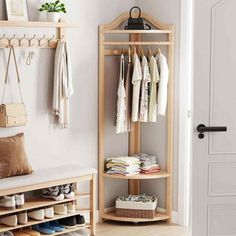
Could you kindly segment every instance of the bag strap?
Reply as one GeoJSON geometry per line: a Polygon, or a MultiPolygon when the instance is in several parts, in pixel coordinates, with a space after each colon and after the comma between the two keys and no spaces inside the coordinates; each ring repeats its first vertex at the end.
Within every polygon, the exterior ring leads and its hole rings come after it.
{"type": "Polygon", "coordinates": [[[10,47],[7,63],[5,78],[4,85],[3,93],[2,98],[2,104],[3,104],[5,96],[6,87],[8,80],[9,69],[11,56],[11,53],[13,53],[13,57],[16,71],[17,77],[17,79],[19,91],[21,98],[22,103],[24,103],[23,101],[23,97],[21,89],[20,80],[19,72],[16,59],[15,51],[13,46],[11,45],[10,47]]]}
{"type": "Polygon", "coordinates": [[[139,18],[141,18],[141,9],[137,6],[135,6],[131,8],[130,11],[130,18],[134,18],[132,16],[132,12],[134,9],[138,9],[139,13],[138,19],[139,18]]]}

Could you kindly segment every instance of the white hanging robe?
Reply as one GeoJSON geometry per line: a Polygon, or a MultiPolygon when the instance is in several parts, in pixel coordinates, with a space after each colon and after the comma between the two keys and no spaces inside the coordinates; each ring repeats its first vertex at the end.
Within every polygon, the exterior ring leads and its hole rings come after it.
{"type": "Polygon", "coordinates": [[[157,120],[157,83],[158,83],[160,78],[159,77],[159,73],[156,60],[154,57],[155,56],[151,56],[149,63],[150,73],[151,78],[150,87],[150,92],[149,109],[149,122],[156,122],[157,120]]]}
{"type": "Polygon", "coordinates": [[[126,132],[127,130],[127,126],[126,107],[126,92],[124,82],[124,69],[125,71],[124,64],[124,55],[121,55],[120,64],[120,73],[118,89],[117,97],[118,95],[117,106],[117,113],[116,128],[116,132],[117,134],[126,132]]]}
{"type": "Polygon", "coordinates": [[[133,65],[134,63],[133,70],[133,74],[132,78],[133,90],[132,107],[132,120],[133,122],[137,122],[139,117],[139,110],[140,92],[140,88],[142,77],[142,71],[140,61],[138,56],[136,52],[133,56],[133,65]]]}
{"type": "Polygon", "coordinates": [[[166,112],[168,96],[168,88],[169,74],[169,70],[167,61],[165,56],[161,53],[156,55],[157,64],[159,69],[160,75],[160,79],[158,95],[158,115],[165,116],[166,112]]]}
{"type": "Polygon", "coordinates": [[[58,124],[60,128],[68,128],[70,123],[69,118],[69,100],[73,93],[72,74],[70,56],[67,44],[65,41],[59,41],[57,45],[56,53],[55,54],[54,73],[54,77],[53,100],[53,110],[54,114],[58,117],[58,124]]]}
{"type": "Polygon", "coordinates": [[[141,90],[140,103],[139,120],[139,121],[144,122],[148,122],[148,116],[149,98],[149,92],[148,90],[149,84],[151,81],[148,62],[146,57],[144,55],[142,58],[142,77],[141,90]]]}

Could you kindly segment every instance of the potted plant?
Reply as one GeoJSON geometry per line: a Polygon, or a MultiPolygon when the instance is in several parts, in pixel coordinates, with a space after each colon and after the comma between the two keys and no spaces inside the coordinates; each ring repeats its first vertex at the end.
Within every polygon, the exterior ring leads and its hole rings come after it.
{"type": "Polygon", "coordinates": [[[66,13],[65,4],[60,2],[60,0],[58,0],[54,2],[49,2],[42,4],[42,5],[39,10],[40,12],[44,12],[45,11],[47,15],[47,20],[49,21],[58,22],[60,18],[61,14],[62,13],[66,13]]]}

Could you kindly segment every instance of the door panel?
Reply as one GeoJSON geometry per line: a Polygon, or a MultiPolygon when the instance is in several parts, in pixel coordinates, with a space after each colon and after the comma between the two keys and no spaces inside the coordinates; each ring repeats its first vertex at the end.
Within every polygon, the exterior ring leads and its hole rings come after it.
{"type": "Polygon", "coordinates": [[[236,19],[236,0],[195,0],[194,15],[194,88],[193,123],[194,125],[192,171],[193,184],[192,195],[192,209],[193,215],[192,224],[193,236],[223,236],[236,235],[236,29],[235,25],[236,19]],[[204,139],[199,139],[196,127],[200,124],[204,124],[207,126],[227,126],[228,130],[224,133],[205,133],[204,139]]]}
{"type": "Polygon", "coordinates": [[[210,78],[210,86],[211,92],[209,93],[210,103],[210,125],[218,125],[225,124],[228,128],[228,133],[223,133],[212,134],[210,137],[210,154],[229,154],[236,153],[236,113],[234,109],[229,109],[230,104],[234,101],[236,101],[236,65],[235,61],[236,49],[236,34],[233,29],[234,23],[236,20],[236,16],[235,12],[236,8],[236,0],[226,0],[222,1],[219,1],[212,7],[211,12],[211,52],[210,57],[211,61],[210,78]]]}
{"type": "Polygon", "coordinates": [[[210,163],[209,166],[209,185],[208,183],[209,189],[209,195],[210,197],[219,196],[236,196],[236,183],[235,179],[236,167],[236,163],[210,163]]]}
{"type": "Polygon", "coordinates": [[[223,205],[221,206],[212,206],[208,208],[208,236],[235,236],[236,234],[236,226],[235,222],[236,216],[236,206],[234,205],[223,205]],[[221,222],[220,224],[218,223],[221,222]]]}

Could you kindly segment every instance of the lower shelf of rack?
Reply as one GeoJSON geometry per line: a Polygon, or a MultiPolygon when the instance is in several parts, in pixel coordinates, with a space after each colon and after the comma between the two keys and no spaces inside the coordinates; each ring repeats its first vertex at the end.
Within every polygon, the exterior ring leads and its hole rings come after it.
{"type": "Polygon", "coordinates": [[[102,216],[103,219],[108,220],[118,221],[127,222],[147,222],[162,221],[170,219],[170,217],[164,213],[157,212],[155,217],[153,219],[139,218],[134,218],[120,217],[116,216],[115,212],[113,211],[114,212],[104,213],[102,216]]]}
{"type": "MultiPolygon", "coordinates": [[[[57,232],[53,234],[50,234],[50,236],[54,236],[68,233],[81,230],[84,229],[89,229],[91,227],[88,223],[87,225],[81,227],[77,227],[72,229],[65,229],[65,230],[61,232],[57,232]]],[[[40,235],[45,235],[46,236],[46,234],[42,234],[40,235]]]]}
{"type": "Polygon", "coordinates": [[[122,179],[155,179],[166,178],[170,176],[170,174],[166,171],[160,171],[160,172],[153,174],[139,174],[137,175],[125,176],[114,174],[103,173],[103,177],[107,178],[122,179]]]}
{"type": "Polygon", "coordinates": [[[69,213],[65,215],[55,215],[54,218],[50,219],[45,219],[41,221],[40,221],[29,219],[28,223],[24,225],[18,225],[14,227],[4,226],[6,225],[0,225],[0,232],[13,231],[11,230],[27,227],[34,225],[36,225],[42,223],[49,222],[54,220],[58,220],[64,218],[77,215],[79,214],[83,214],[91,211],[89,210],[91,209],[79,209],[75,211],[77,212],[71,213],[69,213]]]}

